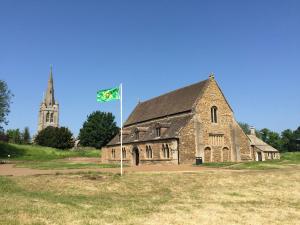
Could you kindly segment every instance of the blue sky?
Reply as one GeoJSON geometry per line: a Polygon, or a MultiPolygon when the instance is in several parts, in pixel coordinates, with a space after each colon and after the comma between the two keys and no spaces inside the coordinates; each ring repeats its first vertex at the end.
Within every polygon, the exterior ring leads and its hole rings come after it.
{"type": "Polygon", "coordinates": [[[266,127],[279,132],[287,128],[295,129],[300,123],[300,12],[300,1],[295,0],[279,1],[207,1],[177,0],[101,1],[26,1],[0,0],[0,78],[6,81],[9,87],[15,95],[9,116],[9,124],[6,128],[23,128],[28,125],[32,133],[36,133],[39,106],[46,88],[50,64],[53,64],[56,99],[60,102],[60,125],[69,127],[76,136],[88,114],[96,110],[114,112],[119,125],[119,102],[100,104],[95,101],[97,90],[115,86],[122,82],[124,91],[124,118],[125,120],[139,100],[144,100],[207,78],[209,73],[213,70],[217,80],[233,109],[237,120],[249,123],[260,129],[266,127]]]}

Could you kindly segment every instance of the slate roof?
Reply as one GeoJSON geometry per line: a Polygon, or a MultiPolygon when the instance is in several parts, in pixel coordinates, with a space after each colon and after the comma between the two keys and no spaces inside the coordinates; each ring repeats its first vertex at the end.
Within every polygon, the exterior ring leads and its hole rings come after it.
{"type": "Polygon", "coordinates": [[[260,139],[255,135],[246,135],[248,136],[250,140],[250,144],[253,145],[260,150],[264,152],[278,152],[278,150],[269,145],[260,139]]]}
{"type": "Polygon", "coordinates": [[[140,103],[138,104],[128,118],[124,125],[124,127],[159,118],[185,112],[191,111],[196,100],[196,99],[202,95],[209,82],[209,79],[203,81],[178,89],[162,95],[140,103]]]}
{"type": "MultiPolygon", "coordinates": [[[[188,121],[192,118],[192,114],[186,114],[179,116],[175,116],[168,118],[161,119],[159,120],[146,122],[140,125],[134,126],[129,127],[131,128],[124,128],[123,132],[127,134],[128,135],[123,135],[123,142],[124,144],[129,143],[148,141],[168,139],[173,138],[177,138],[179,133],[180,129],[186,125],[188,121]],[[155,127],[160,126],[160,123],[162,128],[167,128],[161,130],[161,135],[160,137],[156,137],[156,131],[155,127]],[[139,135],[139,139],[135,141],[135,137],[134,133],[136,129],[140,130],[139,135]]],[[[120,143],[119,139],[119,135],[117,135],[106,145],[108,146],[119,145],[120,143]]]]}

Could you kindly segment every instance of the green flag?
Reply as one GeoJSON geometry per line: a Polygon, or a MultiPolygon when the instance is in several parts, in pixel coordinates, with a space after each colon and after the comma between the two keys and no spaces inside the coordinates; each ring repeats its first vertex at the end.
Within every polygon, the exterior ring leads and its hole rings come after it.
{"type": "Polygon", "coordinates": [[[97,93],[97,101],[100,102],[106,102],[114,100],[120,99],[120,91],[119,87],[115,87],[117,88],[113,88],[104,90],[99,90],[97,93]]]}

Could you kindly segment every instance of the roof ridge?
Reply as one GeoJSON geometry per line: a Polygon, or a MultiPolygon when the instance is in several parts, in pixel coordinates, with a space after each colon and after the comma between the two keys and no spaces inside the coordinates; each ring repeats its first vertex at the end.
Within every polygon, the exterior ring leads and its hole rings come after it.
{"type": "Polygon", "coordinates": [[[187,112],[193,110],[194,103],[201,95],[201,93],[210,81],[210,79],[206,79],[196,83],[191,84],[163,94],[139,103],[135,107],[131,113],[128,117],[123,126],[128,126],[134,124],[144,121],[152,120],[152,119],[180,113],[187,112]]]}
{"type": "Polygon", "coordinates": [[[197,85],[203,82],[203,83],[207,81],[209,81],[209,79],[207,79],[194,83],[188,85],[174,90],[160,95],[149,99],[148,100],[142,101],[139,103],[137,104],[142,104],[155,99],[161,97],[165,95],[171,94],[172,93],[183,89],[188,88],[194,85],[197,85]]]}

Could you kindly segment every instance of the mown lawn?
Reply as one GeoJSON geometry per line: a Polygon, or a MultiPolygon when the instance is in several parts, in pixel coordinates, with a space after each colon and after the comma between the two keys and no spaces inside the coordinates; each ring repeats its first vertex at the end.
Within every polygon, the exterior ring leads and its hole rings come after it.
{"type": "Polygon", "coordinates": [[[143,224],[160,225],[172,224],[176,225],[205,224],[279,224],[299,224],[300,218],[300,166],[276,170],[239,170],[235,171],[229,170],[221,170],[194,172],[152,173],[129,173],[122,177],[118,175],[99,173],[86,173],[67,175],[52,175],[17,177],[0,177],[0,225],[35,224],[68,225],[88,225],[105,224],[120,225],[124,224],[139,225],[143,224]]]}
{"type": "Polygon", "coordinates": [[[34,161],[47,161],[51,160],[58,159],[73,157],[100,157],[100,151],[95,149],[83,150],[76,150],[78,151],[70,150],[61,150],[53,148],[33,145],[25,145],[9,144],[0,142],[0,159],[4,160],[8,160],[8,154],[11,160],[34,161]]]}

